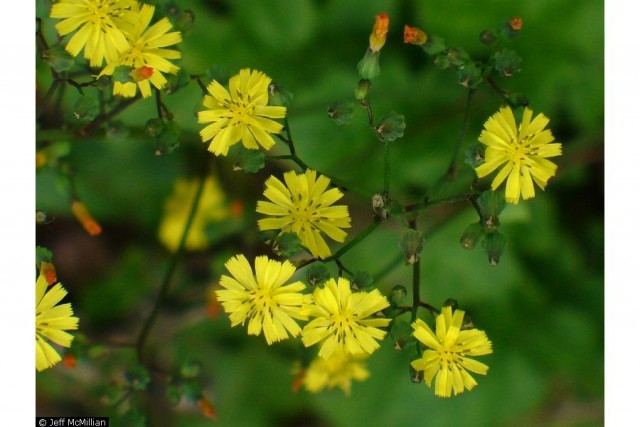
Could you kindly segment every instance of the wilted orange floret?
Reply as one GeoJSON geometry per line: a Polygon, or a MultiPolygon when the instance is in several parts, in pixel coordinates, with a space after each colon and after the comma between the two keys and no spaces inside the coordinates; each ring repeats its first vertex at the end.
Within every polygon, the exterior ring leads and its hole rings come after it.
{"type": "Polygon", "coordinates": [[[521,17],[514,17],[510,19],[509,24],[512,30],[516,31],[520,31],[522,27],[523,22],[521,17]]]}
{"type": "Polygon", "coordinates": [[[77,361],[76,357],[72,354],[68,353],[64,355],[63,359],[63,363],[65,367],[70,368],[75,368],[77,361]]]}
{"type": "Polygon", "coordinates": [[[410,25],[405,25],[404,30],[404,43],[408,43],[416,45],[422,45],[426,43],[428,38],[426,33],[418,28],[409,26],[410,25]]]}
{"type": "Polygon", "coordinates": [[[133,69],[130,73],[131,78],[137,83],[138,82],[149,79],[153,74],[154,69],[152,67],[144,66],[139,68],[133,69]]]}
{"type": "Polygon", "coordinates": [[[89,212],[86,206],[81,201],[73,200],[71,206],[71,210],[75,217],[90,235],[95,236],[100,234],[102,230],[100,225],[96,222],[89,212]]]}
{"type": "Polygon", "coordinates": [[[214,406],[205,399],[204,398],[200,398],[197,402],[198,407],[199,407],[203,414],[207,417],[215,420],[217,418],[217,414],[215,409],[214,406]]]}
{"type": "Polygon", "coordinates": [[[370,36],[370,49],[375,52],[379,51],[384,45],[386,41],[387,31],[388,33],[389,19],[388,14],[384,13],[376,15],[374,26],[373,30],[370,36]]]}
{"type": "Polygon", "coordinates": [[[40,265],[40,273],[45,277],[46,281],[49,286],[57,282],[57,275],[55,267],[52,263],[42,261],[40,265]]]}

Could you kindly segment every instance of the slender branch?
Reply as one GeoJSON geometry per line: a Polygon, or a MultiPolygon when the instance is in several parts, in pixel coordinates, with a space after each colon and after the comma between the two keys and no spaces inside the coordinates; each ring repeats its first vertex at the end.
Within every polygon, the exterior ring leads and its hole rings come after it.
{"type": "Polygon", "coordinates": [[[437,317],[438,313],[439,315],[439,310],[427,303],[423,302],[419,302],[419,306],[420,306],[427,309],[433,317],[437,317]]]}
{"type": "MultiPolygon", "coordinates": [[[[416,261],[412,265],[412,291],[413,303],[411,313],[411,322],[415,321],[417,317],[417,313],[420,303],[420,257],[418,257],[416,261]]],[[[415,218],[410,221],[409,225],[412,230],[417,230],[417,222],[415,218]]]]}
{"type": "Polygon", "coordinates": [[[202,81],[201,82],[200,76],[194,75],[190,75],[191,79],[196,81],[196,82],[200,88],[203,94],[204,95],[208,94],[208,92],[207,88],[202,81]]]}
{"type": "Polygon", "coordinates": [[[42,101],[37,113],[36,118],[39,118],[45,109],[48,103],[60,85],[61,81],[62,80],[56,78],[53,81],[42,101]]]}
{"type": "Polygon", "coordinates": [[[136,97],[123,101],[107,113],[102,114],[95,119],[94,120],[78,130],[78,133],[82,136],[89,136],[94,132],[104,123],[110,120],[140,99],[137,95],[136,97]]]}
{"type": "Polygon", "coordinates": [[[390,179],[391,174],[390,169],[390,142],[385,140],[384,145],[384,194],[389,195],[390,179]]]}
{"type": "Polygon", "coordinates": [[[163,106],[161,98],[161,94],[159,90],[155,87],[155,96],[156,106],[158,117],[162,123],[164,123],[164,119],[163,106]]]}
{"type": "Polygon", "coordinates": [[[467,201],[481,193],[477,192],[465,193],[448,197],[441,199],[431,201],[427,200],[421,203],[414,204],[408,205],[404,207],[404,214],[408,213],[419,212],[433,207],[457,203],[463,201],[467,201]]]}
{"type": "Polygon", "coordinates": [[[159,313],[160,307],[164,301],[168,293],[173,275],[175,271],[181,254],[183,250],[186,239],[189,232],[202,195],[206,178],[206,174],[202,175],[196,194],[193,200],[189,215],[177,249],[172,256],[169,266],[166,272],[151,312],[147,318],[138,337],[136,345],[138,359],[142,364],[142,359],[144,346],[159,313]]]}

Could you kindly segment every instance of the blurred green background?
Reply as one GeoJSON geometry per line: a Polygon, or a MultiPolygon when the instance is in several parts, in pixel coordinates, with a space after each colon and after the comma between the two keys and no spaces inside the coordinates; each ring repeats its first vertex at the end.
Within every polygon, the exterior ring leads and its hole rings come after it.
{"type": "MultiPolygon", "coordinates": [[[[233,171],[230,159],[211,159],[229,201],[245,203],[244,214],[217,225],[210,250],[188,253],[181,261],[167,302],[149,341],[155,363],[169,370],[192,358],[203,363],[205,392],[217,409],[219,426],[595,426],[604,424],[604,1],[501,0],[475,1],[273,0],[176,0],[172,5],[195,12],[194,28],[184,36],[182,65],[190,74],[203,74],[214,65],[235,73],[244,66],[261,70],[295,95],[287,113],[299,156],[312,167],[374,192],[382,188],[383,149],[367,127],[365,111],[358,109],[351,125],[339,127],[327,117],[327,107],[337,100],[351,100],[358,77],[356,65],[365,52],[375,15],[386,11],[391,19],[388,39],[381,55],[381,75],[373,81],[371,100],[376,118],[391,110],[406,116],[405,136],[392,144],[392,197],[404,204],[416,202],[446,170],[461,124],[466,93],[452,70],[438,70],[420,48],[402,44],[404,23],[443,37],[449,46],[465,48],[473,57],[485,58],[490,50],[479,42],[479,33],[517,15],[523,18],[523,30],[512,46],[523,57],[522,72],[497,82],[509,90],[525,94],[534,113],[543,112],[551,119],[550,128],[564,149],[557,177],[532,200],[508,207],[500,219],[509,245],[497,268],[490,266],[481,248],[466,252],[458,243],[464,228],[477,218],[472,208],[430,210],[417,219],[426,239],[421,268],[422,297],[437,307],[447,298],[455,298],[493,342],[494,354],[481,358],[491,369],[475,390],[450,399],[435,398],[433,389],[410,383],[408,365],[412,354],[394,351],[389,340],[369,359],[370,380],[354,384],[350,397],[337,389],[316,394],[291,392],[293,362],[303,355],[294,341],[267,347],[262,337],[247,337],[244,328],[230,328],[227,316],[211,317],[207,311],[207,296],[223,271],[223,262],[241,251],[250,259],[269,250],[259,239],[253,210],[266,177],[293,168],[294,164],[269,162],[256,176],[233,171]]],[[[153,99],[137,102],[95,137],[70,141],[68,160],[74,171],[77,192],[103,227],[102,235],[92,238],[70,217],[68,185],[52,167],[37,171],[36,207],[55,217],[54,223],[37,227],[36,244],[48,247],[80,321],[80,330],[92,342],[133,342],[152,304],[171,257],[156,238],[164,204],[177,178],[195,176],[211,155],[199,140],[194,112],[200,108],[201,90],[194,84],[164,99],[183,132],[178,150],[156,157],[153,141],[141,135],[145,122],[156,115],[153,99]]],[[[37,375],[37,415],[110,415],[100,393],[133,361],[126,349],[109,349],[105,357],[79,360],[75,369],[58,366],[37,375]]],[[[399,283],[410,287],[412,270],[399,260],[402,227],[390,220],[342,258],[348,268],[371,273],[384,293],[399,283]]],[[[149,426],[211,426],[192,403],[170,407],[159,388],[149,392],[149,426]]],[[[466,145],[476,140],[484,121],[500,107],[501,98],[484,84],[473,99],[466,145]]],[[[66,89],[61,114],[45,112],[38,124],[39,131],[63,128],[74,120],[70,113],[79,94],[72,88],[66,89]]],[[[350,237],[371,223],[370,201],[353,194],[346,195],[354,221],[350,237]]],[[[54,42],[53,21],[47,18],[50,1],[36,2],[47,40],[54,42]]],[[[45,93],[52,78],[46,65],[37,60],[38,95],[45,93]]]]}

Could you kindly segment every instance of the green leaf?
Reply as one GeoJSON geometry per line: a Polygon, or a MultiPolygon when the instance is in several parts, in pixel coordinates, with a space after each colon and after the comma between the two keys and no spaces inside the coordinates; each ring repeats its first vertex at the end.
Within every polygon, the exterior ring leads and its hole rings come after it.
{"type": "Polygon", "coordinates": [[[234,170],[241,170],[247,173],[255,173],[264,168],[265,162],[265,154],[260,150],[251,150],[247,149],[241,144],[234,144],[229,150],[228,156],[234,160],[234,170]]]}
{"type": "Polygon", "coordinates": [[[155,139],[155,155],[161,155],[173,152],[180,144],[179,140],[181,131],[178,125],[175,121],[171,120],[172,121],[165,122],[163,127],[155,139]]]}
{"type": "Polygon", "coordinates": [[[278,235],[272,245],[272,250],[277,254],[289,258],[299,253],[302,249],[301,241],[296,233],[287,232],[282,234],[278,235]]]}

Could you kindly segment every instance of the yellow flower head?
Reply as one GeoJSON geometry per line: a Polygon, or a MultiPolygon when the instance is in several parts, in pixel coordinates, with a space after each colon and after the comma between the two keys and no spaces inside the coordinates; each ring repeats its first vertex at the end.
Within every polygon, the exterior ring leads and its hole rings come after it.
{"type": "Polygon", "coordinates": [[[279,118],[284,118],[286,114],[286,108],[281,106],[268,106],[268,87],[272,80],[262,72],[248,69],[243,69],[229,80],[229,91],[214,79],[207,88],[209,95],[204,96],[203,105],[208,109],[198,112],[198,123],[212,123],[201,129],[200,134],[203,142],[211,141],[208,150],[217,155],[227,156],[229,147],[240,141],[245,148],[257,150],[261,146],[267,151],[276,143],[270,133],[279,133],[283,128],[282,124],[270,119],[279,118]]]}
{"type": "Polygon", "coordinates": [[[117,66],[126,66],[134,68],[130,74],[135,82],[114,82],[113,94],[129,98],[135,96],[138,88],[144,98],[151,96],[151,85],[158,89],[162,89],[168,83],[163,73],[176,74],[180,68],[168,60],[181,58],[181,51],[166,48],[182,42],[180,31],[169,32],[172,28],[171,22],[165,17],[149,27],[150,22],[153,17],[155,6],[143,4],[141,8],[137,4],[131,9],[135,14],[136,19],[126,32],[129,47],[117,60],[109,63],[99,75],[112,75],[117,66]]]}
{"type": "Polygon", "coordinates": [[[456,310],[453,314],[451,306],[443,307],[441,314],[436,317],[436,330],[435,334],[425,322],[419,319],[412,324],[414,330],[413,335],[423,344],[428,347],[423,353],[421,358],[411,362],[412,367],[419,371],[424,371],[424,382],[430,387],[434,377],[436,377],[435,394],[440,397],[450,397],[452,392],[456,395],[473,388],[478,384],[466,370],[479,374],[486,375],[488,371],[488,366],[466,356],[484,355],[492,353],[492,345],[484,331],[474,329],[460,331],[464,317],[464,311],[456,310]]]}
{"type": "Polygon", "coordinates": [[[322,341],[319,356],[325,360],[329,360],[336,351],[342,351],[347,355],[371,354],[380,346],[376,340],[382,340],[387,332],[377,328],[389,326],[390,319],[372,316],[389,306],[387,299],[376,289],[370,292],[351,292],[349,280],[341,277],[337,280],[329,279],[322,288],[316,288],[313,294],[313,304],[310,308],[309,314],[317,318],[307,323],[302,332],[302,340],[306,348],[322,341]]]}
{"type": "Polygon", "coordinates": [[[70,347],[74,336],[64,331],[77,329],[79,319],[73,316],[73,311],[70,303],[56,305],[66,296],[67,292],[61,284],[57,284],[47,291],[48,284],[44,275],[40,274],[36,281],[36,315],[35,319],[36,327],[36,368],[38,372],[44,370],[62,361],[60,356],[47,340],[64,347],[70,347]]]}
{"type": "Polygon", "coordinates": [[[299,281],[285,285],[295,272],[295,268],[288,260],[281,263],[263,256],[255,257],[255,275],[246,258],[240,254],[228,260],[225,266],[232,276],[222,275],[220,285],[226,289],[216,291],[217,298],[223,305],[225,312],[229,313],[232,327],[242,324],[249,318],[248,335],[258,335],[263,331],[268,345],[286,339],[290,334],[293,338],[300,333],[301,329],[293,319],[307,320],[306,308],[311,300],[310,295],[304,295],[300,292],[305,289],[305,285],[299,281]]]}
{"type": "MultiPolygon", "coordinates": [[[[224,195],[217,180],[210,176],[206,178],[202,192],[201,198],[184,245],[186,250],[201,250],[207,248],[209,241],[207,237],[206,230],[211,223],[224,221],[231,215],[230,210],[226,203],[224,195]]],[[[191,209],[191,203],[197,191],[198,184],[197,180],[179,179],[175,184],[173,193],[164,203],[164,212],[159,229],[159,239],[171,251],[176,251],[191,209]]]]}
{"type": "Polygon", "coordinates": [[[475,168],[478,177],[482,178],[504,165],[493,180],[491,189],[495,191],[507,178],[505,200],[510,203],[517,204],[521,195],[524,200],[535,197],[534,182],[543,190],[549,179],[556,174],[557,165],[546,158],[562,155],[562,147],[560,143],[551,143],[554,139],[551,131],[545,128],[550,121],[545,115],[539,114],[532,120],[532,110],[525,108],[521,124],[518,128],[511,108],[507,106],[502,108],[485,122],[484,128],[478,140],[486,146],[484,163],[475,168]]]}
{"type": "Polygon", "coordinates": [[[69,34],[80,28],[71,38],[67,44],[66,49],[72,56],[77,56],[84,47],[84,57],[89,60],[90,67],[101,67],[105,59],[109,62],[117,60],[119,56],[129,48],[129,44],[122,29],[134,18],[129,9],[138,3],[134,0],[62,0],[53,5],[50,12],[52,18],[63,19],[56,26],[58,33],[62,36],[69,34]]]}
{"type": "Polygon", "coordinates": [[[335,241],[343,242],[348,234],[341,228],[349,228],[351,220],[346,205],[331,206],[344,195],[336,188],[326,191],[330,183],[330,179],[322,175],[316,179],[317,172],[313,170],[308,170],[303,174],[296,174],[294,170],[284,174],[284,183],[272,176],[266,181],[266,188],[263,194],[271,201],[258,201],[256,211],[273,217],[258,220],[259,230],[279,230],[296,233],[305,247],[317,258],[326,258],[332,254],[321,233],[326,234],[335,241]]]}
{"type": "Polygon", "coordinates": [[[319,357],[315,358],[304,372],[302,379],[302,383],[307,390],[313,393],[317,393],[326,388],[329,389],[340,387],[348,396],[350,393],[352,380],[363,381],[367,379],[370,375],[364,362],[368,355],[348,355],[339,347],[327,361],[319,357]]]}
{"type": "Polygon", "coordinates": [[[389,17],[387,13],[381,13],[375,16],[375,21],[372,32],[370,35],[370,48],[373,52],[377,52],[383,47],[385,43],[388,30],[389,22],[389,17]]]}

